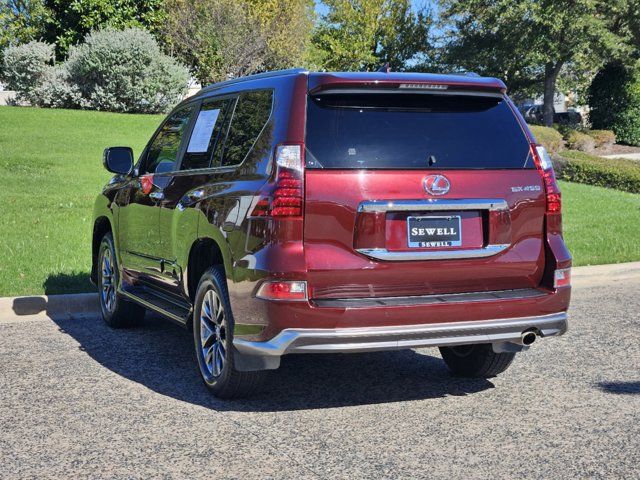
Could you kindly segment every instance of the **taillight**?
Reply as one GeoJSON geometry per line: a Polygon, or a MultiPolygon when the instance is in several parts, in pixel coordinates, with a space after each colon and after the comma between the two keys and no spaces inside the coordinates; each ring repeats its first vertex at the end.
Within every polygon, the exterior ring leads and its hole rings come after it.
{"type": "Polygon", "coordinates": [[[306,281],[265,281],[259,288],[255,297],[267,300],[294,301],[302,301],[307,299],[307,285],[306,281]]]}
{"type": "Polygon", "coordinates": [[[546,212],[549,214],[560,214],[562,209],[561,194],[555,176],[551,159],[544,146],[531,144],[531,152],[536,166],[542,178],[544,184],[546,199],[546,212]]]}
{"type": "Polygon", "coordinates": [[[252,216],[296,217],[302,216],[303,202],[303,182],[304,162],[302,154],[303,150],[301,144],[286,144],[276,146],[275,158],[276,172],[274,189],[270,199],[262,198],[256,204],[252,212],[252,216]]]}
{"type": "Polygon", "coordinates": [[[565,286],[569,286],[571,283],[571,268],[565,268],[561,269],[555,270],[554,275],[554,288],[562,287],[565,286]]]}

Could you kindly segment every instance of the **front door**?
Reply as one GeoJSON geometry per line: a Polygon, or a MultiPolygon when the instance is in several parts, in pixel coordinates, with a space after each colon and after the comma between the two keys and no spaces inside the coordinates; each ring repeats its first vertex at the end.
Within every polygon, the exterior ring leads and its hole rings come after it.
{"type": "Polygon", "coordinates": [[[175,170],[182,146],[184,135],[188,128],[193,106],[189,105],[176,111],[169,116],[158,130],[145,151],[139,164],[137,175],[132,178],[128,187],[122,190],[116,199],[119,210],[119,247],[125,282],[146,281],[156,282],[161,275],[163,265],[160,253],[160,211],[167,179],[166,173],[175,170]]]}

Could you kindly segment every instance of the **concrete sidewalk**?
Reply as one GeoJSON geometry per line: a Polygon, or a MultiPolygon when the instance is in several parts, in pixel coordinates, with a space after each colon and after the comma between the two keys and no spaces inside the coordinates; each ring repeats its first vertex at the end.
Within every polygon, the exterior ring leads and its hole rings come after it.
{"type": "MultiPolygon", "coordinates": [[[[12,297],[0,297],[0,324],[18,323],[42,318],[71,319],[99,315],[99,306],[97,293],[64,295],[12,297]]],[[[617,282],[640,279],[640,262],[578,267],[572,269],[572,285],[576,288],[584,288],[597,285],[609,284],[617,282]]]]}

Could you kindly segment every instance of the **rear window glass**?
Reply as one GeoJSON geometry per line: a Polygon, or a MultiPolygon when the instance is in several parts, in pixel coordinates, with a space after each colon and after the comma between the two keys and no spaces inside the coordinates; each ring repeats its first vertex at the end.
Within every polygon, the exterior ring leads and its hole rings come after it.
{"type": "Polygon", "coordinates": [[[264,90],[244,93],[240,95],[233,115],[227,139],[225,151],[222,163],[223,166],[230,166],[242,163],[249,152],[258,139],[270,117],[272,105],[273,93],[271,90],[264,90]]]}
{"type": "Polygon", "coordinates": [[[529,156],[528,141],[512,111],[502,98],[484,96],[389,93],[338,93],[309,97],[307,114],[306,153],[307,168],[353,169],[366,168],[375,169],[511,169],[534,168],[529,156]]]}

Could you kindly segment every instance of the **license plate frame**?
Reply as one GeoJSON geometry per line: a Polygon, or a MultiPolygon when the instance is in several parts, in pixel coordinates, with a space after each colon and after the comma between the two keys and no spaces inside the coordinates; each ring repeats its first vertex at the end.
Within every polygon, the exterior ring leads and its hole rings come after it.
{"type": "Polygon", "coordinates": [[[418,215],[416,216],[408,216],[406,220],[407,226],[407,243],[409,248],[441,248],[458,247],[462,245],[462,223],[460,215],[418,215]],[[433,233],[426,231],[412,233],[412,228],[424,230],[433,229],[433,233]],[[454,229],[453,233],[450,229],[454,229]]]}

